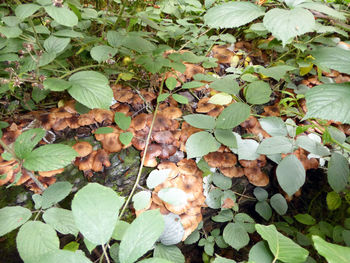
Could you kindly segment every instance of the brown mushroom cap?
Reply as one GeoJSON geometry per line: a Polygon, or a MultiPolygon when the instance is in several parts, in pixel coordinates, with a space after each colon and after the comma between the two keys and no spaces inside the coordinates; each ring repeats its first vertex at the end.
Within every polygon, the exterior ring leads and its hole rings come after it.
{"type": "Polygon", "coordinates": [[[244,173],[248,179],[250,183],[256,186],[260,186],[262,187],[268,185],[269,181],[269,177],[258,167],[255,167],[251,168],[244,168],[244,173]]]}
{"type": "Polygon", "coordinates": [[[171,170],[171,171],[168,177],[171,178],[172,178],[176,177],[179,173],[178,167],[177,167],[175,163],[168,161],[164,161],[162,162],[157,166],[158,170],[162,170],[167,169],[171,170]]]}
{"type": "Polygon", "coordinates": [[[115,100],[119,101],[120,102],[124,103],[131,102],[129,101],[133,98],[134,94],[131,88],[129,87],[122,87],[122,86],[118,84],[116,85],[111,86],[115,100]]]}
{"type": "Polygon", "coordinates": [[[224,109],[224,106],[220,105],[215,105],[215,108],[208,112],[207,114],[210,116],[215,117],[219,116],[224,109]]]}
{"type": "Polygon", "coordinates": [[[90,143],[83,141],[79,142],[77,142],[72,148],[77,152],[79,157],[84,157],[88,155],[92,152],[92,145],[90,143]]]}
{"type": "Polygon", "coordinates": [[[181,117],[182,116],[182,112],[180,108],[172,106],[168,107],[165,108],[160,112],[168,118],[171,119],[176,119],[181,117]]]}
{"type": "Polygon", "coordinates": [[[93,165],[93,162],[97,153],[97,151],[94,151],[87,156],[83,158],[82,158],[76,162],[76,166],[77,165],[79,170],[86,171],[91,170],[93,165]]]}
{"type": "Polygon", "coordinates": [[[159,156],[159,158],[164,159],[168,159],[168,158],[176,153],[177,149],[174,145],[163,144],[161,145],[162,147],[162,152],[159,156]]]}
{"type": "Polygon", "coordinates": [[[109,162],[109,157],[106,151],[102,149],[98,149],[93,161],[92,168],[93,171],[98,172],[103,170],[103,166],[108,167],[111,165],[110,160],[109,162]]]}
{"type": "Polygon", "coordinates": [[[199,224],[202,220],[202,214],[200,213],[195,216],[195,221],[192,221],[192,226],[191,224],[189,228],[185,228],[185,230],[182,240],[183,241],[197,228],[199,224]]]}
{"type": "Polygon", "coordinates": [[[223,152],[213,152],[204,156],[205,161],[209,164],[208,165],[214,168],[215,168],[224,167],[222,168],[233,167],[237,162],[237,158],[233,153],[223,152]]]}
{"type": "Polygon", "coordinates": [[[221,173],[225,176],[231,178],[233,178],[242,177],[244,174],[243,168],[235,166],[234,167],[222,168],[220,168],[221,173]]]}
{"type": "MultiPolygon", "coordinates": [[[[151,167],[155,167],[157,166],[157,162],[156,157],[157,157],[162,154],[162,148],[160,145],[156,144],[150,144],[148,147],[147,152],[145,157],[144,166],[151,167]]],[[[144,152],[143,150],[141,153],[141,156],[143,156],[144,152]]]]}
{"type": "Polygon", "coordinates": [[[184,63],[185,67],[186,65],[186,71],[185,69],[184,75],[185,75],[187,79],[193,79],[193,76],[199,73],[205,74],[205,69],[201,66],[194,64],[188,63],[184,63]]]}
{"type": "Polygon", "coordinates": [[[172,132],[167,130],[166,131],[162,131],[154,132],[152,134],[152,140],[156,141],[157,143],[166,144],[171,144],[175,139],[172,132]]]}
{"type": "Polygon", "coordinates": [[[116,127],[108,126],[109,127],[113,128],[113,132],[112,133],[104,134],[95,134],[95,136],[96,140],[100,141],[104,150],[111,153],[112,152],[118,152],[122,150],[123,146],[119,139],[119,136],[122,131],[116,127]]]}
{"type": "Polygon", "coordinates": [[[92,109],[89,113],[94,116],[95,121],[99,123],[105,122],[104,123],[110,124],[113,122],[114,116],[113,112],[109,110],[103,109],[92,109]]]}
{"type": "Polygon", "coordinates": [[[234,53],[233,51],[229,50],[227,45],[214,45],[211,51],[211,56],[215,58],[217,58],[219,64],[227,64],[231,63],[234,53]]]}
{"type": "Polygon", "coordinates": [[[144,113],[140,113],[142,114],[139,114],[135,117],[132,119],[130,127],[131,127],[136,131],[143,130],[145,127],[150,126],[152,117],[151,115],[144,113]]]}
{"type": "Polygon", "coordinates": [[[198,101],[197,105],[196,112],[203,113],[207,113],[215,109],[216,107],[216,105],[208,102],[210,98],[202,98],[202,99],[198,101]]]}
{"type": "Polygon", "coordinates": [[[62,169],[58,169],[50,171],[44,171],[46,172],[39,171],[38,174],[43,177],[51,177],[58,174],[62,173],[64,170],[64,168],[60,168],[62,169]]]}
{"type": "Polygon", "coordinates": [[[196,164],[194,160],[190,159],[183,159],[177,163],[178,168],[180,173],[183,174],[188,175],[192,175],[196,174],[196,173],[198,169],[196,164]]]}
{"type": "Polygon", "coordinates": [[[171,128],[173,124],[172,120],[163,114],[162,113],[158,113],[160,114],[157,114],[154,122],[153,129],[155,131],[160,131],[171,130],[171,128]]]}

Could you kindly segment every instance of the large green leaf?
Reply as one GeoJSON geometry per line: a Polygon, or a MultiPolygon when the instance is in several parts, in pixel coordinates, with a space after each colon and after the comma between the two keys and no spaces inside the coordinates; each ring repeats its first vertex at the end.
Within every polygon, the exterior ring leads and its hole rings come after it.
{"type": "Polygon", "coordinates": [[[216,139],[221,143],[229,147],[236,148],[237,148],[237,142],[236,137],[232,131],[227,129],[215,129],[214,134],[216,139]]]}
{"type": "Polygon", "coordinates": [[[79,231],[75,224],[75,223],[72,212],[69,210],[64,209],[55,207],[52,207],[44,212],[43,217],[44,221],[48,224],[52,226],[54,229],[62,234],[66,235],[67,234],[71,234],[75,236],[77,236],[77,235],[79,231]]]}
{"type": "Polygon", "coordinates": [[[77,25],[78,23],[78,17],[70,10],[66,7],[65,6],[61,7],[57,7],[53,5],[49,5],[44,7],[49,16],[51,16],[57,23],[68,27],[72,27],[77,25]]]}
{"type": "Polygon", "coordinates": [[[273,154],[284,153],[288,153],[292,152],[293,146],[291,140],[285,137],[281,136],[276,136],[264,139],[258,147],[256,151],[257,153],[269,155],[273,154]]]}
{"type": "Polygon", "coordinates": [[[27,221],[20,229],[16,238],[17,248],[20,256],[25,263],[37,263],[39,258],[47,253],[52,252],[59,249],[59,240],[57,236],[56,231],[49,225],[43,223],[39,221],[27,221]]]}
{"type": "Polygon", "coordinates": [[[270,251],[266,242],[264,241],[260,241],[257,243],[250,249],[249,254],[249,262],[256,263],[272,263],[274,258],[270,251]]]}
{"type": "Polygon", "coordinates": [[[204,17],[204,20],[207,25],[214,28],[226,28],[239,27],[248,23],[263,15],[264,15],[264,9],[252,3],[248,2],[229,2],[231,3],[226,3],[209,9],[207,13],[204,17]]]}
{"type": "Polygon", "coordinates": [[[41,6],[34,4],[21,4],[16,7],[15,12],[16,16],[21,19],[24,19],[32,15],[41,8],[41,6]]]}
{"type": "Polygon", "coordinates": [[[319,156],[325,156],[330,155],[329,149],[321,144],[321,143],[313,139],[308,136],[304,135],[297,137],[296,143],[298,146],[308,151],[309,152],[319,156]]]}
{"type": "Polygon", "coordinates": [[[44,42],[44,46],[45,50],[49,53],[55,53],[57,54],[63,51],[67,46],[70,42],[70,38],[62,38],[51,35],[51,36],[47,38],[44,42]]]}
{"type": "Polygon", "coordinates": [[[101,108],[108,109],[111,104],[113,97],[113,93],[111,89],[108,84],[108,80],[105,76],[100,73],[92,71],[83,71],[73,74],[69,79],[69,81],[72,85],[72,87],[68,89],[69,94],[75,99],[82,104],[90,108],[101,108]]]}
{"type": "Polygon", "coordinates": [[[302,164],[299,160],[295,155],[288,155],[281,161],[277,167],[276,171],[277,177],[279,184],[286,193],[290,196],[292,196],[305,182],[306,173],[304,168],[302,164]]]}
{"type": "Polygon", "coordinates": [[[216,124],[216,128],[225,129],[231,129],[237,126],[244,121],[249,118],[250,112],[250,107],[246,104],[241,102],[237,102],[232,104],[223,110],[219,116],[218,116],[216,124]]]}
{"type": "Polygon", "coordinates": [[[91,261],[85,256],[83,251],[79,250],[78,250],[74,252],[66,250],[55,250],[55,251],[47,253],[41,257],[40,258],[36,263],[87,263],[91,263],[91,261]]]}
{"type": "Polygon", "coordinates": [[[224,92],[232,95],[236,95],[239,93],[240,89],[240,88],[237,82],[232,76],[228,75],[220,79],[216,80],[211,83],[209,87],[218,91],[224,92]]]}
{"type": "Polygon", "coordinates": [[[348,58],[350,55],[350,50],[346,50],[341,48],[335,47],[320,47],[311,52],[311,54],[315,59],[314,63],[322,67],[336,70],[342,73],[350,74],[350,61],[348,58]]]}
{"type": "Polygon", "coordinates": [[[186,148],[187,158],[201,157],[211,152],[217,151],[219,149],[220,145],[210,133],[203,131],[199,132],[191,135],[186,142],[186,148]]]}
{"type": "Polygon", "coordinates": [[[291,66],[285,65],[279,65],[277,66],[276,66],[268,68],[258,68],[258,70],[257,72],[269,77],[271,77],[278,81],[285,76],[286,72],[292,70],[296,68],[291,66]]]}
{"type": "Polygon", "coordinates": [[[72,210],[75,222],[78,228],[85,238],[87,238],[92,243],[101,245],[107,243],[112,236],[118,217],[119,210],[124,202],[124,198],[120,197],[110,188],[94,183],[90,183],[77,192],[72,202],[72,210]]]}
{"type": "Polygon", "coordinates": [[[178,247],[174,245],[170,246],[166,246],[162,244],[157,244],[154,250],[154,257],[156,257],[166,259],[174,263],[185,263],[185,258],[181,251],[178,247]]]}
{"type": "MultiPolygon", "coordinates": [[[[334,84],[325,84],[317,86],[307,91],[306,96],[306,105],[308,110],[306,115],[303,119],[312,118],[320,118],[330,120],[338,121],[344,123],[350,123],[350,83],[334,84]]],[[[350,63],[349,68],[350,70],[350,63]]]]}
{"type": "Polygon", "coordinates": [[[266,13],[263,20],[264,26],[271,32],[273,36],[282,41],[283,46],[285,46],[291,38],[313,31],[315,26],[315,20],[313,14],[309,11],[305,9],[301,8],[295,8],[291,10],[287,10],[278,8],[273,8],[266,13]]]}
{"type": "Polygon", "coordinates": [[[143,255],[154,246],[154,244],[159,237],[162,233],[164,228],[164,223],[163,218],[159,211],[160,210],[148,210],[137,217],[127,229],[123,238],[120,244],[119,259],[121,263],[132,263],[134,262],[143,255]]]}
{"type": "Polygon", "coordinates": [[[72,84],[69,82],[65,80],[53,78],[48,78],[44,80],[43,85],[44,83],[44,88],[47,89],[54,91],[59,91],[57,92],[63,91],[71,87],[72,84]]]}
{"type": "Polygon", "coordinates": [[[245,97],[248,103],[253,104],[264,104],[270,101],[270,96],[272,92],[271,88],[270,88],[269,84],[263,81],[255,81],[247,85],[247,87],[245,93],[245,97]]]}
{"type": "Polygon", "coordinates": [[[287,136],[288,133],[286,125],[282,120],[281,118],[271,116],[273,117],[268,117],[259,119],[259,122],[262,127],[266,132],[272,136],[287,136]]]}
{"type": "Polygon", "coordinates": [[[191,125],[191,126],[202,129],[213,129],[215,126],[215,119],[211,116],[206,115],[202,114],[190,114],[183,117],[185,121],[191,125]]]}
{"type": "Polygon", "coordinates": [[[111,58],[115,55],[117,51],[115,48],[105,45],[100,45],[92,48],[90,52],[92,58],[98,62],[100,63],[106,61],[106,60],[111,58]]]}
{"type": "Polygon", "coordinates": [[[0,209],[0,237],[10,232],[25,223],[31,216],[32,215],[30,210],[26,208],[18,206],[14,206],[12,207],[5,207],[0,209]]]}
{"type": "Polygon", "coordinates": [[[249,243],[249,236],[247,232],[243,226],[239,223],[228,223],[224,229],[223,234],[224,241],[232,247],[237,250],[238,250],[245,246],[249,243]]]}
{"type": "Polygon", "coordinates": [[[29,154],[25,157],[23,165],[26,169],[34,171],[49,171],[58,169],[63,168],[72,162],[77,155],[77,152],[69,146],[61,144],[48,144],[50,145],[45,145],[38,148],[34,150],[29,154]]]}
{"type": "Polygon", "coordinates": [[[16,140],[15,143],[15,152],[17,157],[21,159],[24,159],[33,149],[42,139],[45,135],[46,131],[40,128],[34,128],[36,129],[31,129],[22,133],[16,140]]]}
{"type": "Polygon", "coordinates": [[[46,209],[56,204],[68,196],[72,189],[72,185],[68,182],[62,181],[64,182],[57,182],[51,185],[43,192],[42,197],[41,205],[43,209],[46,209]]]}
{"type": "Polygon", "coordinates": [[[278,232],[274,225],[264,226],[265,225],[256,224],[255,227],[257,231],[263,239],[267,241],[269,245],[269,247],[275,258],[283,262],[290,263],[301,263],[305,262],[305,261],[308,256],[308,251],[296,244],[294,241],[278,232]]]}
{"type": "Polygon", "coordinates": [[[343,190],[347,185],[349,182],[350,175],[349,166],[349,162],[347,158],[346,158],[342,155],[338,153],[333,153],[329,162],[328,163],[328,169],[327,174],[328,182],[334,191],[339,192],[343,190]]]}
{"type": "Polygon", "coordinates": [[[311,2],[305,2],[298,5],[297,6],[297,7],[301,7],[317,11],[328,15],[335,18],[342,20],[346,20],[346,18],[344,14],[332,8],[327,6],[325,3],[311,2]]]}
{"type": "Polygon", "coordinates": [[[139,36],[130,35],[126,35],[123,40],[122,43],[123,46],[136,51],[139,53],[150,52],[155,49],[155,45],[151,42],[139,36]]]}
{"type": "Polygon", "coordinates": [[[325,257],[328,263],[348,263],[350,258],[350,248],[341,246],[324,241],[321,237],[317,236],[312,236],[312,239],[314,243],[314,245],[318,253],[325,257]]]}

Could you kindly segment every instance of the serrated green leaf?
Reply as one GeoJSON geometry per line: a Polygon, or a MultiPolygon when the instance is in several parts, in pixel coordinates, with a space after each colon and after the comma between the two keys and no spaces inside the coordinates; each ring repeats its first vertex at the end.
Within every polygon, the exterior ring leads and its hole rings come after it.
{"type": "Polygon", "coordinates": [[[315,20],[313,14],[309,11],[305,9],[299,7],[289,10],[282,9],[278,8],[274,8],[268,11],[265,15],[263,21],[265,27],[271,32],[273,36],[282,41],[283,47],[287,44],[289,40],[297,36],[313,31],[315,24],[315,20]]]}
{"type": "Polygon", "coordinates": [[[173,99],[177,101],[179,103],[184,104],[188,104],[189,102],[187,97],[177,94],[172,94],[173,99]]]}
{"type": "Polygon", "coordinates": [[[118,219],[119,210],[124,202],[124,198],[120,197],[110,188],[94,183],[90,183],[81,189],[76,193],[72,203],[72,210],[75,222],[78,228],[85,238],[87,238],[92,243],[101,245],[107,243],[111,237],[118,219]]]}
{"type": "Polygon", "coordinates": [[[68,89],[69,94],[75,99],[82,104],[90,108],[99,108],[108,109],[111,104],[113,96],[112,90],[108,84],[108,80],[105,76],[100,73],[92,71],[84,71],[73,74],[69,79],[70,84],[71,83],[72,87],[68,89]]]}
{"type": "Polygon", "coordinates": [[[162,244],[157,244],[154,250],[154,257],[166,259],[174,263],[183,263],[185,262],[185,258],[181,251],[178,247],[174,245],[170,246],[166,246],[162,244]]]}
{"type": "Polygon", "coordinates": [[[149,191],[141,191],[137,193],[132,197],[133,205],[135,209],[136,210],[140,210],[144,209],[150,204],[151,194],[149,191]]]}
{"type": "MultiPolygon", "coordinates": [[[[149,210],[142,213],[134,220],[130,226],[126,231],[124,236],[120,244],[119,259],[121,263],[132,263],[134,262],[143,255],[154,246],[154,244],[159,237],[162,233],[164,229],[164,223],[162,215],[160,214],[159,210],[149,210]]],[[[162,262],[160,261],[154,261],[157,262],[162,262]]]]}
{"type": "Polygon", "coordinates": [[[275,259],[279,259],[280,261],[288,263],[304,263],[308,255],[308,251],[296,244],[294,241],[278,232],[274,225],[264,226],[265,225],[256,224],[255,226],[257,231],[263,239],[267,241],[270,249],[272,253],[275,257],[275,259]]]}
{"type": "Polygon", "coordinates": [[[258,119],[261,126],[266,132],[272,136],[287,136],[288,133],[286,125],[282,120],[281,118],[277,117],[268,117],[264,118],[258,119]]]}
{"type": "Polygon", "coordinates": [[[346,187],[349,182],[350,174],[349,163],[347,159],[342,155],[338,153],[332,153],[330,161],[328,163],[328,169],[327,174],[328,182],[334,191],[338,192],[342,191],[346,187]]]}
{"type": "Polygon", "coordinates": [[[187,158],[201,157],[211,152],[217,151],[219,149],[220,145],[210,133],[203,131],[199,132],[191,135],[187,141],[186,142],[186,148],[187,158]]]}
{"type": "Polygon", "coordinates": [[[150,52],[154,50],[155,49],[155,45],[151,42],[139,36],[126,35],[123,40],[122,45],[127,48],[134,50],[139,53],[150,52]]]}
{"type": "Polygon", "coordinates": [[[312,239],[314,243],[314,245],[318,253],[324,257],[325,257],[328,263],[346,263],[349,261],[350,255],[350,248],[341,246],[324,241],[321,237],[317,236],[312,236],[312,239]]]}
{"type": "Polygon", "coordinates": [[[45,145],[33,150],[30,154],[25,157],[23,164],[24,168],[33,171],[49,171],[58,169],[63,168],[72,162],[77,155],[77,152],[69,146],[61,144],[48,144],[50,145],[45,145]]]}
{"type": "Polygon", "coordinates": [[[264,15],[264,9],[252,3],[248,2],[229,2],[231,3],[226,3],[210,8],[204,16],[204,20],[206,24],[210,27],[217,28],[228,28],[239,27],[248,23],[263,15],[264,15]]]}
{"type": "Polygon", "coordinates": [[[15,38],[19,37],[22,33],[22,30],[17,26],[10,27],[6,26],[1,26],[0,29],[0,33],[4,35],[5,35],[6,38],[15,38]]]}
{"type": "Polygon", "coordinates": [[[17,249],[22,260],[27,263],[32,263],[37,262],[41,257],[47,253],[52,252],[59,250],[59,240],[57,236],[56,231],[49,225],[43,223],[39,221],[29,221],[20,228],[16,238],[17,249]]]}
{"type": "Polygon", "coordinates": [[[264,75],[264,76],[271,77],[277,81],[281,81],[279,80],[284,77],[287,72],[295,69],[296,68],[291,66],[285,65],[278,65],[280,66],[275,66],[268,68],[260,68],[258,69],[258,73],[260,73],[264,75]]]}
{"type": "Polygon", "coordinates": [[[250,112],[250,107],[246,104],[241,102],[237,102],[230,105],[221,112],[221,113],[218,117],[216,123],[216,128],[225,129],[231,129],[237,126],[244,121],[249,118],[250,112]]]}
{"type": "Polygon", "coordinates": [[[15,148],[14,146],[15,153],[18,158],[23,159],[27,157],[27,156],[42,139],[45,135],[46,131],[40,128],[34,128],[36,129],[31,129],[22,133],[16,140],[15,143],[15,148]]]}
{"type": "Polygon", "coordinates": [[[346,20],[346,18],[344,14],[330,7],[323,3],[313,2],[305,2],[300,4],[296,5],[299,7],[300,7],[317,11],[338,19],[341,20],[346,20]]]}
{"type": "Polygon", "coordinates": [[[120,112],[116,112],[114,116],[114,120],[117,125],[123,130],[127,130],[130,126],[131,121],[131,117],[130,116],[126,116],[124,113],[120,112]]]}
{"type": "Polygon", "coordinates": [[[51,35],[51,36],[47,38],[44,42],[44,46],[45,50],[49,53],[55,53],[57,54],[61,52],[67,47],[70,42],[70,38],[61,38],[51,35]]]}
{"type": "Polygon", "coordinates": [[[296,141],[296,144],[300,147],[308,151],[309,152],[319,156],[326,156],[330,154],[330,152],[327,147],[324,146],[320,143],[312,139],[308,136],[299,136],[296,141]]]}
{"type": "Polygon", "coordinates": [[[57,7],[53,5],[49,5],[51,6],[44,6],[45,10],[48,14],[50,16],[59,24],[69,27],[72,27],[77,25],[78,23],[78,17],[70,10],[66,7],[65,6],[61,7],[57,7]]]}
{"type": "Polygon", "coordinates": [[[0,237],[8,233],[17,228],[26,222],[31,216],[32,215],[30,210],[26,208],[18,206],[8,206],[0,209],[0,237]]]}
{"type": "Polygon", "coordinates": [[[166,85],[169,90],[173,90],[176,86],[177,85],[177,81],[176,78],[172,77],[168,77],[165,82],[166,85]]]}
{"type": "Polygon", "coordinates": [[[77,236],[79,232],[78,228],[76,227],[72,212],[69,210],[64,209],[55,207],[52,207],[44,212],[43,217],[44,221],[48,224],[52,226],[55,230],[65,235],[70,234],[77,236]]]}
{"type": "Polygon", "coordinates": [[[42,195],[42,200],[41,205],[43,209],[46,209],[56,204],[68,196],[72,189],[72,185],[68,182],[57,182],[47,187],[49,188],[45,189],[42,195]]]}
{"type": "MultiPolygon", "coordinates": [[[[348,103],[350,100],[350,83],[343,83],[341,84],[325,84],[317,86],[309,90],[306,94],[306,105],[308,110],[306,116],[302,119],[313,118],[320,118],[329,120],[338,121],[344,123],[350,123],[350,104],[348,103]]],[[[350,63],[349,66],[350,69],[350,63]]]]}
{"type": "Polygon", "coordinates": [[[304,168],[302,164],[297,158],[295,155],[287,155],[278,165],[276,171],[277,177],[279,184],[286,193],[290,196],[292,196],[305,182],[306,173],[304,168]]]}
{"type": "Polygon", "coordinates": [[[183,117],[186,122],[192,126],[197,128],[204,129],[213,129],[215,126],[215,119],[212,117],[207,115],[201,114],[190,114],[183,117]]]}
{"type": "Polygon", "coordinates": [[[255,81],[247,85],[245,96],[245,97],[248,103],[253,104],[264,104],[270,101],[270,96],[272,92],[271,88],[270,88],[269,84],[263,81],[255,81]]]}
{"type": "Polygon", "coordinates": [[[215,129],[214,133],[215,137],[218,141],[226,146],[233,148],[237,148],[237,142],[236,137],[232,131],[227,129],[215,129]]]}
{"type": "Polygon", "coordinates": [[[71,87],[72,84],[67,81],[60,79],[50,78],[48,78],[44,80],[43,85],[44,83],[44,88],[47,89],[54,91],[59,91],[57,92],[63,91],[71,87]]]}
{"type": "Polygon", "coordinates": [[[232,247],[237,250],[238,250],[244,247],[248,244],[250,239],[248,234],[242,225],[238,223],[228,223],[224,229],[223,234],[224,241],[232,247]]]}
{"type": "Polygon", "coordinates": [[[239,93],[240,89],[240,88],[237,82],[234,77],[233,77],[229,75],[219,79],[215,80],[211,83],[209,87],[218,91],[227,93],[232,95],[236,95],[239,93]]]}
{"type": "Polygon", "coordinates": [[[350,50],[346,50],[341,48],[335,47],[320,47],[311,52],[311,55],[315,58],[314,63],[321,66],[321,67],[333,69],[338,71],[342,73],[350,74],[350,62],[347,58],[350,54],[350,50]]]}
{"type": "Polygon", "coordinates": [[[100,45],[92,48],[90,52],[92,58],[98,62],[99,63],[103,62],[113,57],[117,52],[118,51],[114,48],[106,45],[100,45]]]}
{"type": "Polygon", "coordinates": [[[288,153],[292,152],[293,148],[293,145],[290,139],[287,138],[282,136],[276,136],[268,138],[267,138],[262,141],[258,147],[256,151],[257,153],[269,155],[283,153],[287,154],[288,153]]]}
{"type": "Polygon", "coordinates": [[[20,4],[22,5],[18,5],[15,10],[15,13],[17,17],[23,20],[24,19],[32,15],[41,8],[41,6],[34,4],[20,4]]]}

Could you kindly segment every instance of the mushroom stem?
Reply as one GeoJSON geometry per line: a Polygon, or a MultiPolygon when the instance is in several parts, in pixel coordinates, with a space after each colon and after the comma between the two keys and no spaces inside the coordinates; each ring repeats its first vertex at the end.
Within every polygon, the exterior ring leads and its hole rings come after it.
{"type": "MultiPolygon", "coordinates": [[[[118,219],[120,220],[122,217],[137,187],[138,187],[142,172],[142,168],[143,168],[150,140],[152,132],[159,106],[160,102],[157,101],[157,103],[154,111],[152,120],[148,134],[146,140],[146,142],[143,155],[141,161],[136,180],[130,193],[119,215],[118,219]]],[[[163,75],[159,91],[159,95],[162,94],[164,82],[165,79],[163,75]]]]}

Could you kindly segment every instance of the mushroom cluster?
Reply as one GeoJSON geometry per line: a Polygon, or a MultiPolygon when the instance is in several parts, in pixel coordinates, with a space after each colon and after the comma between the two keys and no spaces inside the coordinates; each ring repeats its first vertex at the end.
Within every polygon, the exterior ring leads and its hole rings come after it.
{"type": "Polygon", "coordinates": [[[157,168],[160,170],[169,169],[170,171],[168,178],[159,185],[154,188],[149,206],[144,209],[136,211],[137,216],[146,210],[155,209],[160,209],[161,214],[166,215],[172,213],[179,216],[182,225],[184,229],[184,233],[181,240],[185,240],[198,226],[198,225],[202,220],[201,208],[205,206],[205,197],[203,193],[203,185],[202,172],[197,167],[196,163],[191,159],[183,159],[176,164],[168,161],[160,163],[157,168]],[[169,188],[176,188],[181,190],[186,193],[186,200],[182,203],[178,205],[174,205],[166,202],[161,199],[158,194],[162,189],[166,189],[169,188]]]}

